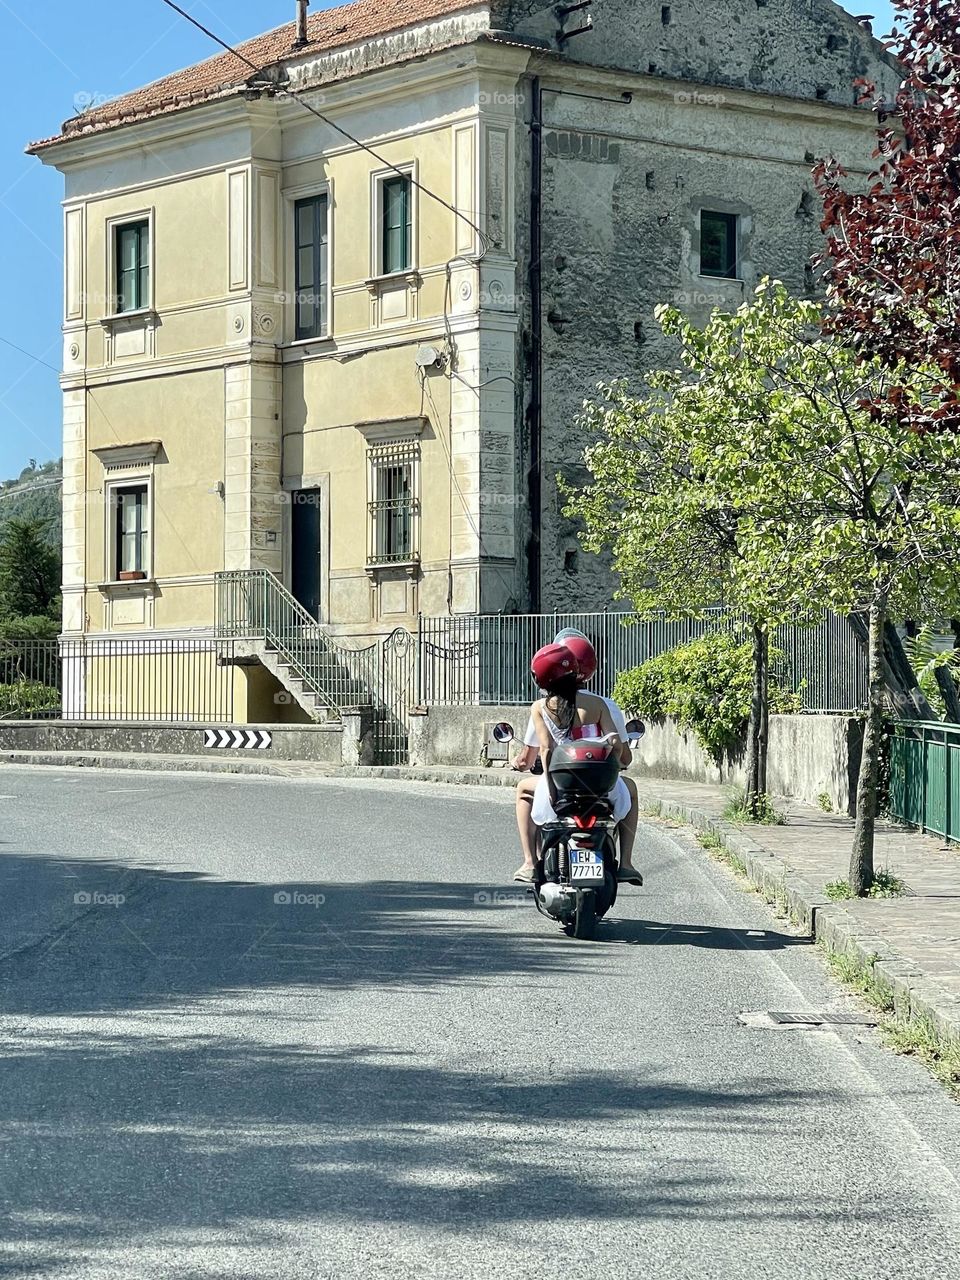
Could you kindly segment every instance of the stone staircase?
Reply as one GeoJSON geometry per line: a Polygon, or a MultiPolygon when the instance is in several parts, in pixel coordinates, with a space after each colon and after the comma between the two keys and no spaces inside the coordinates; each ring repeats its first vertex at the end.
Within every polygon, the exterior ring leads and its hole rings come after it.
{"type": "Polygon", "coordinates": [[[237,665],[262,664],[313,721],[339,720],[345,711],[374,705],[373,689],[376,679],[376,644],[354,651],[337,643],[303,608],[275,576],[265,570],[226,571],[217,575],[217,636],[234,641],[231,660],[237,665]]]}

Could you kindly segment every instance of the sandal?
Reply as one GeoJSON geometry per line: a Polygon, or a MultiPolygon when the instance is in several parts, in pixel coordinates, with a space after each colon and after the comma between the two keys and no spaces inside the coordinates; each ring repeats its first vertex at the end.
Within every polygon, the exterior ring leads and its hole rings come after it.
{"type": "Polygon", "coordinates": [[[533,883],[535,879],[535,868],[532,866],[522,865],[513,876],[514,881],[526,883],[533,883]]]}

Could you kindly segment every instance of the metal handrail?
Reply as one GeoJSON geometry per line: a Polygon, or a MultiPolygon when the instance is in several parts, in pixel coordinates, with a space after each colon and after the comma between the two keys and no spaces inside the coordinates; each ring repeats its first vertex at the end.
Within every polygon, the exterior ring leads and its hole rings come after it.
{"type": "Polygon", "coordinates": [[[318,701],[339,717],[349,707],[368,705],[372,702],[374,643],[362,649],[350,649],[335,643],[327,631],[295,598],[271,572],[262,569],[224,571],[216,574],[216,632],[219,637],[238,639],[261,638],[318,701]]]}

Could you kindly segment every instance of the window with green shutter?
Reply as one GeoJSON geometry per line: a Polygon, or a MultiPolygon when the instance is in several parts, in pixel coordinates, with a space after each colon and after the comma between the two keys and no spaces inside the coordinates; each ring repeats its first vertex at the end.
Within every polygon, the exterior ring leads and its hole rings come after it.
{"type": "Polygon", "coordinates": [[[296,201],[294,213],[296,244],[295,288],[296,298],[296,338],[301,339],[325,336],[327,325],[328,251],[328,200],[326,194],[296,201]]]}
{"type": "Polygon", "coordinates": [[[115,227],[116,311],[121,313],[150,307],[150,261],[149,220],[143,220],[115,227]]]}
{"type": "Polygon", "coordinates": [[[381,272],[385,274],[409,270],[412,264],[412,226],[411,222],[412,204],[412,184],[409,177],[397,176],[383,181],[381,193],[381,272]]]}

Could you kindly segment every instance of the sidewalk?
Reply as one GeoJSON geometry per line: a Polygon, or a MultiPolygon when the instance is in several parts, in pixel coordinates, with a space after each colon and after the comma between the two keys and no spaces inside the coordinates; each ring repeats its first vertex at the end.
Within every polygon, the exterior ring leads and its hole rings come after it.
{"type": "MultiPolygon", "coordinates": [[[[876,861],[906,882],[907,894],[896,898],[831,902],[824,893],[824,884],[846,877],[854,823],[848,818],[785,801],[778,803],[788,818],[785,825],[738,828],[722,821],[728,794],[721,787],[638,777],[642,811],[680,820],[717,837],[756,889],[771,902],[779,904],[831,954],[844,956],[876,986],[888,991],[898,1016],[921,1025],[942,1043],[960,1047],[960,848],[900,827],[878,822],[876,861]]],[[[513,788],[519,775],[503,769],[470,767],[339,766],[266,759],[258,753],[211,756],[156,755],[89,752],[0,752],[0,763],[244,774],[305,780],[325,778],[371,778],[513,788]]]]}

